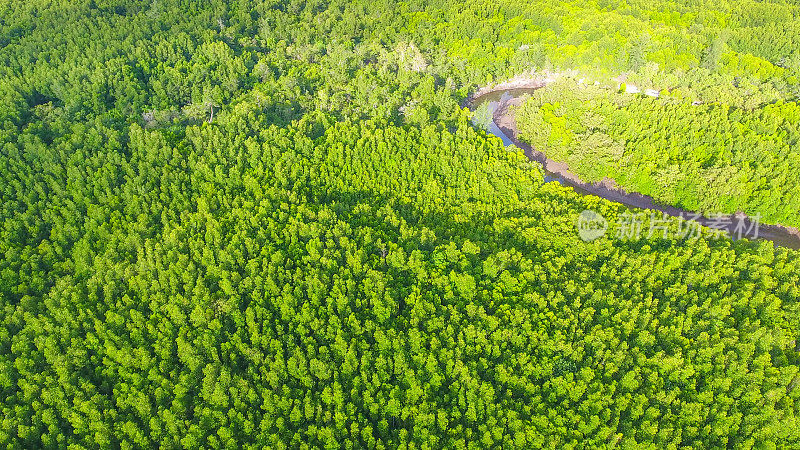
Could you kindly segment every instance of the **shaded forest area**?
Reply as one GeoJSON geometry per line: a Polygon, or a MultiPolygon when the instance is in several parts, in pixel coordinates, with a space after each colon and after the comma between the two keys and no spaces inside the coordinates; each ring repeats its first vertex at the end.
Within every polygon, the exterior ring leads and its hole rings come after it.
{"type": "MultiPolygon", "coordinates": [[[[676,80],[675,88],[706,101],[722,92],[787,109],[798,89],[798,5],[788,2],[497,2],[47,1],[12,1],[0,3],[0,400],[0,444],[7,447],[74,448],[347,448],[538,447],[733,448],[798,446],[799,253],[762,243],[705,239],[579,240],[574,218],[588,208],[615,222],[624,207],[543,181],[539,167],[472,125],[469,111],[458,106],[473,88],[529,70],[578,68],[602,77],[628,72],[630,82],[676,80]],[[724,78],[734,77],[753,91],[746,96],[724,78]]],[[[597,99],[602,114],[659,114],[659,106],[609,106],[597,99]]],[[[766,113],[749,111],[728,120],[740,124],[766,113]]]]}

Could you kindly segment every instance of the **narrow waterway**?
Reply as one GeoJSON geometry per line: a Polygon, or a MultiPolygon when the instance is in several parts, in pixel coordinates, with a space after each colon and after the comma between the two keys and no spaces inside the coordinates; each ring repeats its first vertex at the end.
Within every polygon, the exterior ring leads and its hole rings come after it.
{"type": "MultiPolygon", "coordinates": [[[[635,208],[655,210],[663,212],[670,216],[695,220],[705,227],[715,226],[719,229],[720,220],[699,216],[694,212],[672,206],[659,204],[651,197],[636,193],[630,193],[617,186],[612,180],[605,179],[596,183],[589,183],[582,180],[564,164],[555,161],[518,139],[516,122],[510,107],[518,106],[523,101],[524,96],[544,86],[543,82],[533,87],[524,87],[489,91],[470,100],[468,105],[473,111],[485,105],[492,119],[486,123],[489,133],[500,138],[506,146],[514,145],[523,150],[530,159],[541,164],[545,173],[545,182],[556,182],[572,188],[581,195],[594,195],[635,208]]],[[[728,231],[731,236],[737,235],[736,225],[742,226],[746,230],[757,229],[757,238],[772,241],[775,245],[800,250],[800,232],[795,228],[778,225],[754,224],[752,220],[743,214],[727,216],[730,221],[728,231]]]]}

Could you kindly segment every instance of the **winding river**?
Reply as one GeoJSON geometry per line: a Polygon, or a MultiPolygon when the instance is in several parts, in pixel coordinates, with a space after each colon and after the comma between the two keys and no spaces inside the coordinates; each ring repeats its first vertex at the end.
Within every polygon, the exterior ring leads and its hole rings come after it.
{"type": "MultiPolygon", "coordinates": [[[[510,108],[521,104],[524,96],[546,85],[547,81],[537,81],[521,87],[502,88],[480,91],[478,95],[468,101],[468,105],[473,111],[485,103],[492,117],[488,124],[488,131],[501,139],[506,146],[514,145],[524,151],[528,158],[541,164],[545,173],[545,182],[556,182],[572,188],[578,193],[584,195],[594,195],[635,208],[655,210],[663,212],[670,216],[694,219],[702,225],[707,227],[719,222],[703,216],[697,217],[697,213],[672,206],[660,204],[651,197],[637,193],[630,193],[617,186],[613,180],[605,179],[596,183],[589,183],[582,180],[564,164],[555,161],[518,139],[516,122],[510,108]]],[[[800,250],[800,230],[787,226],[759,224],[757,238],[772,241],[775,245],[800,250]]],[[[727,229],[731,236],[735,235],[734,226],[742,219],[745,230],[751,229],[752,221],[745,215],[741,213],[729,216],[732,225],[727,229]]]]}

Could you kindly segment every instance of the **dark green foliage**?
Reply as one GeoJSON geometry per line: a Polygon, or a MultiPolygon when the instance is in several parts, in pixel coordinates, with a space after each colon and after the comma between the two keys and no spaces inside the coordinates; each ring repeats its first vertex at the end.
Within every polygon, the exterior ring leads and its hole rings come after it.
{"type": "MultiPolygon", "coordinates": [[[[614,224],[623,207],[543,181],[539,167],[476,128],[460,105],[473,86],[533,68],[595,67],[600,71],[627,71],[629,39],[641,39],[637,76],[663,76],[695,68],[708,41],[732,13],[711,2],[684,4],[527,2],[114,1],[13,1],[0,4],[0,445],[9,448],[476,448],[595,448],[611,446],[667,448],[798,447],[797,423],[799,254],[767,244],[716,240],[579,240],[573,221],[583,209],[594,209],[614,224]]],[[[792,37],[767,38],[769,30],[792,26],[750,15],[735,19],[765,42],[762,46],[733,31],[717,74],[690,72],[703,80],[740,75],[782,99],[796,83],[792,70],[776,65],[798,49],[792,37]]],[[[775,2],[783,17],[796,18],[797,5],[775,2]]],[[[586,125],[601,129],[603,117],[591,116],[586,125]]]]}
{"type": "Polygon", "coordinates": [[[4,211],[19,211],[4,222],[2,359],[5,444],[63,446],[371,446],[409,443],[439,447],[466,441],[509,446],[603,444],[609,441],[691,446],[747,445],[757,439],[779,443],[797,442],[792,422],[798,372],[794,341],[797,330],[798,260],[795,253],[768,246],[705,241],[626,244],[606,239],[589,245],[578,240],[569,218],[584,208],[598,209],[613,222],[621,207],[542,184],[538,172],[527,169],[521,155],[504,151],[497,140],[486,141],[462,120],[454,133],[433,127],[402,129],[384,123],[322,124],[327,129],[315,139],[309,136],[317,122],[303,121],[289,128],[259,127],[245,105],[221,122],[186,128],[185,137],[171,145],[168,131],[130,130],[124,158],[114,149],[113,135],[96,137],[109,149],[92,156],[79,147],[65,152],[76,168],[64,170],[44,148],[62,149],[67,139],[42,147],[42,154],[17,154],[3,162],[26,161],[3,185],[33,187],[3,193],[4,211]]]}

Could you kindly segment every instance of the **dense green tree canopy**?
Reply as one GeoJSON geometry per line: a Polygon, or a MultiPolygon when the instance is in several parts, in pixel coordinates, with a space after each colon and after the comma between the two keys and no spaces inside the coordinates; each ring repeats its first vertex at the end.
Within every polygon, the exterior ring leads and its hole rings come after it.
{"type": "Polygon", "coordinates": [[[737,100],[750,101],[755,97],[731,98],[731,104],[721,97],[715,102],[701,105],[666,91],[657,99],[642,95],[636,96],[590,87],[581,87],[568,79],[537,91],[514,113],[521,138],[554,159],[566,163],[584,179],[594,181],[607,177],[614,178],[623,188],[652,196],[662,202],[705,213],[732,213],[743,211],[751,215],[761,215],[766,222],[800,226],[800,176],[800,107],[796,101],[778,101],[760,106],[735,105],[737,100]]]}
{"type": "MultiPolygon", "coordinates": [[[[725,94],[742,103],[738,110],[702,105],[721,132],[745,128],[732,155],[715,135],[690,136],[717,152],[698,169],[748,170],[788,184],[771,190],[743,176],[741,190],[771,203],[777,221],[794,216],[777,205],[797,190],[795,160],[780,162],[796,148],[796,108],[799,6],[794,2],[486,1],[477,2],[96,0],[72,1],[12,0],[0,4],[0,446],[11,448],[540,448],[734,448],[798,446],[800,260],[798,252],[764,243],[715,239],[614,239],[614,228],[625,207],[545,181],[540,167],[471,124],[471,113],[460,106],[474,87],[528,70],[579,70],[597,79],[633,70],[628,79],[645,87],[676,80],[674,104],[574,98],[567,112],[551,101],[538,103],[540,120],[573,126],[571,117],[596,102],[595,122],[636,114],[658,123],[691,108],[686,102],[725,94]],[[576,234],[575,217],[588,208],[605,216],[613,228],[602,238],[586,243],[576,234]],[[742,146],[760,142],[763,157],[742,146]]],[[[605,127],[608,146],[643,131],[605,127]]],[[[682,132],[699,124],[689,119],[668,129],[682,132]]],[[[674,158],[696,159],[677,143],[674,158]]],[[[659,136],[640,145],[662,146],[670,138],[659,136]]]]}

